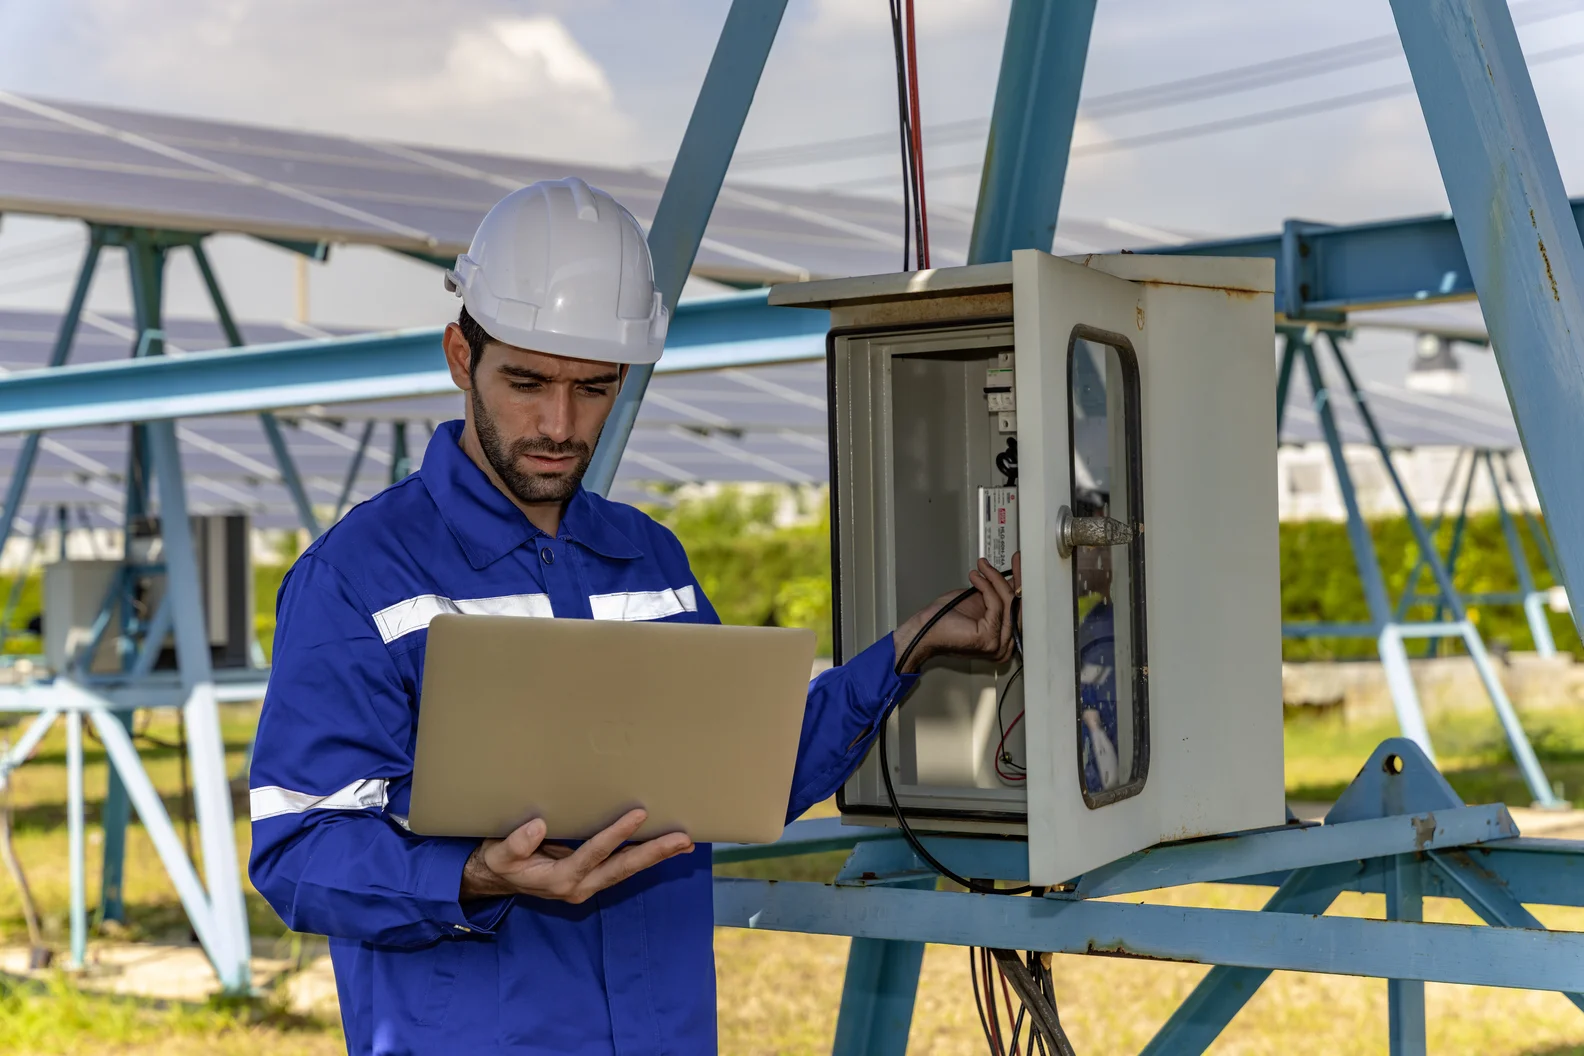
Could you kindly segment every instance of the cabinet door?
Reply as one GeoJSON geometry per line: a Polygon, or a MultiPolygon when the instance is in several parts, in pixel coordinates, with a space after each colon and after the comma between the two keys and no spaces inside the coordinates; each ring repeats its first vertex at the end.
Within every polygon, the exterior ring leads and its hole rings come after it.
{"type": "Polygon", "coordinates": [[[1057,883],[1159,841],[1161,789],[1151,784],[1144,544],[1143,430],[1139,366],[1148,360],[1144,286],[1036,251],[1020,251],[1013,260],[1022,554],[1029,861],[1032,882],[1057,883]],[[1080,542],[1086,534],[1098,544],[1069,548],[1060,537],[1067,518],[1078,518],[1080,542]]]}

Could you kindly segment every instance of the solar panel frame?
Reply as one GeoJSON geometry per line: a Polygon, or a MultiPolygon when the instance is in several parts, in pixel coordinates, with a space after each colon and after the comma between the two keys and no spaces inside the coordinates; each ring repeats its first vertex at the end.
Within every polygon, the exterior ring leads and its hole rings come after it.
{"type": "MultiPolygon", "coordinates": [[[[268,238],[367,244],[444,257],[464,251],[482,214],[507,190],[528,182],[576,173],[612,192],[647,226],[663,192],[664,176],[640,170],[399,144],[51,100],[37,100],[0,93],[0,123],[25,150],[0,150],[0,210],[77,218],[99,223],[250,234],[268,238]]],[[[721,281],[754,284],[798,277],[880,273],[897,267],[902,221],[894,202],[828,192],[730,184],[723,191],[696,260],[695,273],[721,281]]],[[[941,263],[960,263],[970,225],[946,211],[930,220],[941,263]]]]}

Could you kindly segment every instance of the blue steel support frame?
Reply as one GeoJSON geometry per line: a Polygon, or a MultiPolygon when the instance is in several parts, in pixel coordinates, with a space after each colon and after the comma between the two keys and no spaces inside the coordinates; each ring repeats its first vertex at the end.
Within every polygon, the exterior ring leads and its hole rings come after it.
{"type": "MultiPolygon", "coordinates": [[[[1029,898],[932,892],[936,877],[892,830],[843,829],[833,818],[794,824],[780,843],[769,847],[715,847],[716,864],[828,850],[841,839],[854,849],[834,884],[719,879],[716,883],[716,925],[856,936],[853,972],[873,976],[876,944],[916,948],[918,940],[1077,954],[1135,956],[1215,965],[1143,1051],[1152,1054],[1200,1053],[1215,1040],[1273,970],[1319,971],[1389,979],[1391,1052],[1404,1055],[1424,1053],[1423,981],[1559,990],[1584,1009],[1584,935],[1547,932],[1523,903],[1574,905],[1584,901],[1584,843],[1521,839],[1504,806],[1465,807],[1415,743],[1399,737],[1380,744],[1323,822],[1160,846],[1136,853],[1044,894],[1029,898]],[[1230,882],[1277,887],[1261,913],[1096,899],[1203,882],[1230,882]],[[1422,923],[1422,902],[1428,896],[1459,898],[1493,927],[1483,930],[1422,923]],[[1321,916],[1343,890],[1387,895],[1387,921],[1321,916]]],[[[1026,878],[1026,845],[1008,840],[929,836],[928,849],[960,873],[1016,881],[1026,878]]],[[[900,1052],[906,1033],[870,1038],[871,1052],[900,1052]]]]}
{"type": "MultiPolygon", "coordinates": [[[[1404,509],[1419,552],[1418,563],[1430,569],[1437,587],[1437,604],[1449,610],[1452,620],[1427,623],[1405,622],[1406,605],[1394,612],[1388,597],[1377,554],[1360,507],[1332,406],[1333,393],[1323,374],[1314,347],[1316,327],[1288,327],[1278,392],[1284,398],[1294,355],[1302,359],[1347,516],[1348,535],[1372,620],[1368,626],[1283,624],[1285,637],[1374,637],[1401,730],[1433,760],[1433,749],[1409,663],[1405,638],[1456,638],[1462,641],[1475,667],[1536,805],[1554,810],[1565,806],[1548,781],[1479,634],[1453,586],[1452,577],[1397,472],[1389,448],[1334,332],[1325,335],[1349,395],[1404,509]]],[[[1417,566],[1410,580],[1410,592],[1418,576],[1417,566]]]]}
{"type": "MultiPolygon", "coordinates": [[[[1460,451],[1449,474],[1439,513],[1429,532],[1433,538],[1438,534],[1444,519],[1447,499],[1461,482],[1461,498],[1445,563],[1449,575],[1454,577],[1466,528],[1471,495],[1482,465],[1490,482],[1508,555],[1517,581],[1517,591],[1459,592],[1463,601],[1476,604],[1522,606],[1537,654],[1545,658],[1556,654],[1556,645],[1546,613],[1548,593],[1538,589],[1524,544],[1524,529],[1513,516],[1508,503],[1508,494],[1524,513],[1524,524],[1553,577],[1557,574],[1549,559],[1549,543],[1541,525],[1523,503],[1508,452],[1482,448],[1468,449],[1469,463],[1465,469],[1460,451]]],[[[1417,593],[1418,578],[1425,564],[1422,557],[1411,571],[1397,609],[1398,620],[1403,620],[1408,609],[1423,598],[1417,593]]],[[[1433,623],[1443,620],[1444,605],[1438,598],[1433,623]]],[[[1428,640],[1427,655],[1434,655],[1437,639],[1428,640]]]]}
{"type": "MultiPolygon", "coordinates": [[[[116,597],[106,602],[116,606],[119,631],[119,652],[124,670],[134,665],[143,629],[136,621],[133,605],[134,579],[127,574],[133,557],[131,548],[136,523],[149,513],[149,459],[147,426],[131,425],[123,532],[123,566],[114,591],[116,597]]],[[[135,231],[114,239],[124,246],[127,257],[137,338],[132,357],[163,355],[163,298],[167,245],[151,232],[135,231]]],[[[100,900],[96,919],[124,922],[125,912],[122,891],[124,871],[126,831],[132,807],[121,776],[111,767],[101,814],[102,844],[100,900]]],[[[77,900],[85,895],[73,885],[73,950],[86,939],[77,933],[77,900]]],[[[133,713],[121,711],[114,717],[131,734],[133,713]]]]}
{"type": "MultiPolygon", "coordinates": [[[[69,356],[103,246],[98,227],[90,227],[88,244],[66,312],[61,321],[48,363],[51,368],[61,367],[69,356]]],[[[42,436],[38,430],[26,435],[13,467],[3,508],[0,512],[0,551],[8,540],[29,482],[42,436]]]]}
{"type": "MultiPolygon", "coordinates": [[[[1584,400],[1584,249],[1507,5],[1489,0],[1393,0],[1391,5],[1467,259],[1545,514],[1564,585],[1584,584],[1584,465],[1571,442],[1584,400]]],[[[1583,618],[1575,606],[1575,625],[1583,618]]]]}
{"type": "Polygon", "coordinates": [[[170,601],[174,636],[185,701],[181,713],[187,728],[193,790],[208,897],[216,940],[209,952],[224,990],[242,994],[249,989],[250,947],[233,824],[229,779],[226,769],[195,547],[188,523],[185,488],[174,422],[166,421],[148,425],[158,488],[166,571],[166,593],[170,601]]]}
{"type": "MultiPolygon", "coordinates": [[[[1509,508],[1505,494],[1506,486],[1512,483],[1513,472],[1504,451],[1501,459],[1506,471],[1506,481],[1498,474],[1495,453],[1487,451],[1484,458],[1506,544],[1517,577],[1520,599],[1537,653],[1544,657],[1555,656],[1556,648],[1549,622],[1545,614],[1546,595],[1537,589],[1518,525],[1509,508]]],[[[1525,510],[1526,517],[1542,554],[1546,553],[1546,541],[1531,515],[1525,510]]],[[[1522,507],[1522,496],[1513,485],[1512,498],[1522,507]]]]}
{"type": "MultiPolygon", "coordinates": [[[[113,762],[102,816],[105,828],[100,919],[119,919],[123,912],[120,893],[126,823],[135,805],[226,993],[249,994],[249,940],[232,824],[230,801],[194,544],[190,531],[174,421],[166,418],[152,425],[134,421],[127,479],[124,544],[130,546],[134,524],[154,512],[149,484],[157,479],[160,491],[158,512],[166,529],[164,565],[134,565],[131,550],[123,552],[123,567],[107,593],[89,643],[68,671],[58,673],[54,682],[5,692],[5,709],[37,713],[26,734],[0,762],[0,783],[29,756],[58,717],[67,724],[70,965],[83,966],[88,934],[82,724],[90,721],[113,762]],[[133,708],[172,704],[168,690],[156,688],[137,694],[138,680],[148,676],[163,639],[174,631],[181,674],[182,719],[189,732],[189,749],[208,892],[197,876],[142,765],[130,734],[133,708]],[[150,620],[134,614],[131,591],[139,576],[165,574],[167,595],[150,620]],[[122,673],[111,676],[89,674],[88,663],[101,638],[116,620],[122,673]],[[83,682],[114,684],[110,697],[84,689],[83,682]],[[123,703],[112,698],[130,689],[135,700],[123,703]]],[[[153,365],[164,353],[162,318],[164,266],[171,248],[186,245],[201,253],[200,234],[91,224],[89,248],[52,356],[52,367],[66,359],[101,249],[110,245],[126,249],[137,328],[132,363],[153,365]]],[[[17,465],[11,486],[19,502],[25,491],[29,466],[17,465]]],[[[23,451],[37,452],[37,436],[23,451]]]]}
{"type": "Polygon", "coordinates": [[[1014,250],[1029,248],[1049,252],[1052,247],[1097,0],[1013,0],[1010,10],[968,257],[969,264],[1009,261],[1014,250]]]}
{"type": "MultiPolygon", "coordinates": [[[[322,531],[305,487],[281,430],[279,422],[273,411],[260,411],[260,421],[285,486],[292,499],[302,526],[312,538],[317,538],[322,531]]],[[[243,347],[246,343],[233,317],[201,241],[193,241],[190,248],[204,284],[217,320],[230,346],[234,348],[243,347]]]]}
{"type": "MultiPolygon", "coordinates": [[[[656,284],[668,309],[674,314],[728,168],[785,10],[787,0],[733,0],[647,237],[653,259],[656,284]]],[[[654,367],[646,364],[630,367],[585,476],[585,486],[601,495],[609,493],[654,367]]]]}

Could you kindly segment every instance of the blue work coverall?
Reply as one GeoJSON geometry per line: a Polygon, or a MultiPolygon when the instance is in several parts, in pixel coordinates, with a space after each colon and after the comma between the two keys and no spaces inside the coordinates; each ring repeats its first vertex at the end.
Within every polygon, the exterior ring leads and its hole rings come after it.
{"type": "MultiPolygon", "coordinates": [[[[461,421],[437,429],[419,471],[359,506],[307,549],[281,586],[271,679],[259,726],[251,774],[252,853],[249,872],[257,888],[293,930],[329,935],[348,1048],[352,1054],[696,1054],[716,1051],[711,854],[707,845],[646,870],[579,905],[521,897],[459,902],[462,869],[477,840],[417,836],[405,829],[428,620],[440,612],[497,613],[574,618],[719,622],[674,535],[641,512],[581,490],[570,500],[555,538],[536,529],[458,447],[461,421]]],[[[811,683],[788,808],[789,820],[833,793],[867,752],[883,707],[913,679],[894,675],[894,648],[889,636],[811,683]]]]}

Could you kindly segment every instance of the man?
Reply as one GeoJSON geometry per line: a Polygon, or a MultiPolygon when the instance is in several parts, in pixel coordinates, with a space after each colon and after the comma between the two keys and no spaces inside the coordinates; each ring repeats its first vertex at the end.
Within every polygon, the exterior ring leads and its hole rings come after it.
{"type": "MultiPolygon", "coordinates": [[[[405,830],[427,623],[438,612],[717,622],[675,536],[642,513],[585,491],[579,484],[629,364],[658,359],[667,321],[640,226],[613,198],[573,178],[516,190],[493,208],[447,281],[465,305],[443,340],[451,377],[466,394],[466,419],[437,429],[418,472],[356,508],[305,551],[281,587],[272,677],[260,722],[252,769],[252,879],[290,928],[329,935],[350,1053],[640,1054],[713,1052],[715,1043],[710,852],[679,833],[629,844],[645,815],[636,810],[576,848],[546,841],[543,823],[533,819],[504,840],[426,839],[405,830]]],[[[922,660],[944,652],[1004,660],[1011,653],[1011,587],[984,561],[969,577],[979,594],[936,624],[901,675],[897,656],[933,608],[811,684],[788,808],[789,820],[832,794],[865,756],[886,705],[909,686],[922,660]]]]}

